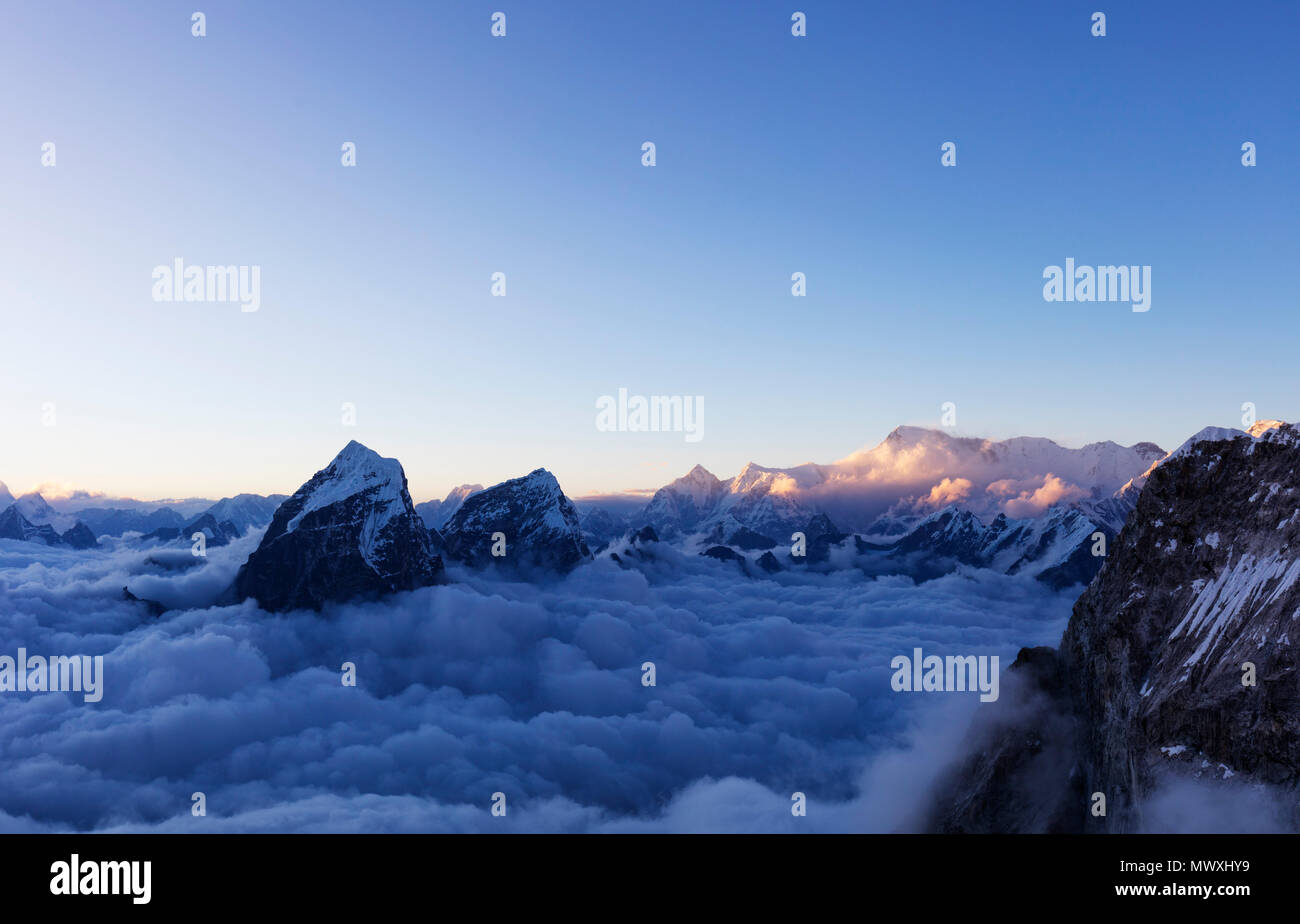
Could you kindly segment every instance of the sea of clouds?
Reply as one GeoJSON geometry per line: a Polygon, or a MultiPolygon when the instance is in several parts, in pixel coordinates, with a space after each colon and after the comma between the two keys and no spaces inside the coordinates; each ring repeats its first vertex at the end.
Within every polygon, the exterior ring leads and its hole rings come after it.
{"type": "Polygon", "coordinates": [[[920,647],[928,654],[998,654],[1005,670],[1022,645],[1057,644],[1077,591],[1053,592],[1030,579],[964,569],[924,583],[848,570],[826,575],[783,573],[757,581],[736,566],[654,546],[654,558],[626,568],[603,558],[549,583],[521,583],[452,568],[452,584],[314,612],[268,614],[254,605],[212,606],[261,536],[257,531],[199,562],[187,548],[142,550],[133,540],[107,540],[100,551],[77,552],[0,539],[0,654],[104,655],[103,701],[87,704],[79,693],[0,693],[0,831],[893,831],[914,827],[929,786],[960,746],[979,695],[894,693],[889,659],[920,647]],[[122,587],[175,608],[158,618],[123,597],[122,587]],[[791,815],[791,793],[807,794],[807,817],[791,815]],[[490,814],[492,793],[507,796],[506,817],[490,814]],[[642,686],[642,663],[656,664],[657,686],[642,686]],[[344,661],[356,664],[357,686],[340,683],[344,661]],[[206,794],[206,817],[190,814],[194,792],[206,794]]]}

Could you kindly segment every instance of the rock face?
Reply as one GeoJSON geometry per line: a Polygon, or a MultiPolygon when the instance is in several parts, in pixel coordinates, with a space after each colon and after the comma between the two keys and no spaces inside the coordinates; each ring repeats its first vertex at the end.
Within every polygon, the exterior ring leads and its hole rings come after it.
{"type": "Polygon", "coordinates": [[[189,545],[196,534],[204,534],[206,546],[215,548],[225,546],[241,535],[241,530],[233,523],[229,521],[217,522],[211,513],[203,513],[190,522],[180,527],[163,526],[141,537],[144,541],[176,542],[189,545]]]}
{"type": "Polygon", "coordinates": [[[1086,801],[1081,775],[1073,767],[1075,726],[1070,714],[1066,677],[1056,652],[1049,648],[1022,649],[1003,682],[1001,702],[1015,703],[1013,708],[982,711],[968,739],[965,758],[939,789],[928,828],[941,833],[1083,833],[1086,801]]]}
{"type": "Polygon", "coordinates": [[[1029,574],[1056,589],[1088,582],[1099,570],[1105,558],[1092,554],[1100,532],[1108,546],[1116,534],[1108,524],[1092,520],[1077,505],[1052,506],[1043,516],[1022,520],[1010,519],[1001,513],[987,526],[968,510],[954,505],[942,509],[923,520],[904,536],[892,544],[892,553],[899,556],[922,556],[934,559],[949,559],[969,566],[987,568],[1006,574],[1029,574]]]}
{"type": "Polygon", "coordinates": [[[831,547],[843,542],[848,536],[840,531],[825,514],[818,514],[810,519],[802,529],[806,538],[805,561],[816,563],[826,562],[829,558],[831,547]]]}
{"type": "Polygon", "coordinates": [[[181,529],[181,538],[185,541],[189,542],[196,533],[203,533],[206,538],[206,544],[210,547],[220,547],[239,537],[243,531],[234,523],[228,520],[218,522],[211,512],[205,512],[181,529]]]}
{"type": "Polygon", "coordinates": [[[78,520],[75,525],[60,537],[64,544],[76,549],[87,549],[96,547],[98,542],[94,534],[85,523],[78,520]]]}
{"type": "Polygon", "coordinates": [[[319,609],[324,603],[418,588],[438,582],[443,572],[442,560],[432,550],[429,533],[415,512],[401,465],[353,441],[328,465],[279,506],[259,546],[238,573],[231,591],[237,599],[254,598],[264,610],[279,611],[297,608],[319,609]]]}
{"type": "Polygon", "coordinates": [[[476,567],[495,565],[511,569],[565,571],[592,557],[580,527],[578,512],[552,474],[544,469],[537,469],[526,476],[506,481],[468,497],[440,531],[447,556],[476,567]],[[505,556],[492,556],[493,545],[499,545],[493,534],[504,535],[505,556]]]}
{"type": "Polygon", "coordinates": [[[740,526],[727,537],[726,541],[728,545],[732,545],[745,551],[768,550],[773,548],[778,544],[775,540],[751,530],[747,527],[740,526]]]}
{"type": "Polygon", "coordinates": [[[1152,471],[1137,501],[1137,507],[1100,575],[1078,601],[1060,648],[1081,725],[1082,765],[1089,790],[1108,793],[1107,830],[1124,831],[1141,827],[1143,799],[1150,793],[1159,771],[1206,760],[1221,770],[1215,776],[1236,775],[1293,788],[1300,780],[1300,677],[1296,646],[1300,643],[1295,621],[1300,602],[1300,433],[1286,425],[1252,436],[1203,440],[1184,448],[1152,471]],[[1254,665],[1255,686],[1243,685],[1247,661],[1254,665]]]}
{"type": "Polygon", "coordinates": [[[50,525],[37,526],[26,519],[16,505],[10,505],[0,516],[0,538],[42,542],[48,545],[62,545],[61,539],[50,525]]]}
{"type": "Polygon", "coordinates": [[[210,517],[214,523],[227,527],[228,539],[236,538],[244,535],[250,529],[265,526],[271,521],[278,506],[287,498],[283,495],[274,495],[264,496],[246,493],[220,500],[201,515],[210,517]]]}
{"type": "Polygon", "coordinates": [[[700,553],[703,556],[713,558],[722,561],[732,561],[737,562],[745,560],[742,556],[728,546],[720,545],[715,545],[700,553]]]}
{"type": "MultiPolygon", "coordinates": [[[[1134,509],[1098,574],[1077,602],[1058,652],[1035,656],[1051,682],[1028,684],[1039,698],[1036,709],[1009,702],[1003,715],[1013,718],[999,732],[993,719],[972,732],[970,759],[942,791],[931,826],[937,830],[1080,830],[1120,832],[1146,830],[1145,811],[1155,793],[1169,780],[1195,778],[1203,785],[1270,784],[1293,792],[1300,782],[1300,629],[1300,432],[1288,424],[1247,432],[1205,432],[1149,470],[1134,509]],[[1054,748],[1076,774],[1014,779],[979,770],[978,755],[1001,752],[1004,764],[1024,764],[1053,717],[1067,720],[1073,733],[1054,748]],[[1106,816],[1092,816],[1084,798],[1096,792],[1106,796],[1106,816]],[[1058,709],[1044,710],[1042,696],[1056,700],[1058,709]]],[[[1291,816],[1280,821],[1295,828],[1293,797],[1291,816]]]]}
{"type": "Polygon", "coordinates": [[[52,546],[65,546],[77,549],[97,548],[98,542],[94,534],[83,522],[67,517],[54,521],[66,527],[61,535],[50,522],[34,523],[23,514],[23,504],[16,502],[0,513],[0,538],[37,542],[52,546]]]}
{"type": "Polygon", "coordinates": [[[585,510],[579,507],[580,523],[585,539],[593,550],[608,546],[612,541],[621,537],[629,529],[625,518],[602,507],[593,507],[585,510]]]}

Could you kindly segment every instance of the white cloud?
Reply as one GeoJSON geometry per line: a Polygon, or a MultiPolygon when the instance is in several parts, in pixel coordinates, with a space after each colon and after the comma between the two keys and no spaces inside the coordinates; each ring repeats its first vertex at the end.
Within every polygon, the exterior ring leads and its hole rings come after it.
{"type": "Polygon", "coordinates": [[[0,539],[0,653],[104,654],[104,698],[98,705],[60,694],[0,694],[0,830],[790,830],[790,792],[805,791],[809,800],[808,830],[862,830],[893,823],[864,792],[863,775],[876,757],[907,747],[922,716],[937,700],[890,691],[888,659],[919,644],[928,651],[1000,654],[1006,664],[1020,645],[1056,642],[1072,602],[1030,580],[967,572],[916,585],[908,578],[784,573],[764,582],[743,577],[735,566],[660,548],[660,558],[630,571],[600,560],[548,585],[511,583],[453,569],[454,584],[313,613],[268,614],[249,602],[228,608],[209,605],[248,551],[240,545],[209,550],[207,562],[178,572],[162,557],[119,541],[100,552],[78,553],[0,539]],[[120,595],[125,584],[139,595],[190,606],[155,619],[120,595]],[[511,808],[504,825],[486,810],[492,792],[506,792],[511,808]],[[189,813],[192,792],[206,792],[209,815],[198,819],[189,813]],[[358,687],[340,685],[341,662],[357,664],[358,687]],[[658,687],[642,687],[640,664],[657,665],[658,687]]]}

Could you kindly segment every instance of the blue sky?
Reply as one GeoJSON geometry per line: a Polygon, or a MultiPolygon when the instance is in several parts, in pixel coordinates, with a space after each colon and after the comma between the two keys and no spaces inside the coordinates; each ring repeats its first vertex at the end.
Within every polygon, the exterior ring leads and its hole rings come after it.
{"type": "Polygon", "coordinates": [[[1154,440],[1169,449],[1205,424],[1240,425],[1241,403],[1255,401],[1261,417],[1299,418],[1300,389],[1288,360],[1296,345],[1297,131],[1297,4],[700,2],[691,4],[525,3],[69,3],[8,3],[0,17],[0,215],[0,299],[7,358],[0,366],[0,476],[15,492],[47,480],[142,497],[293,490],[353,437],[402,461],[417,500],[470,480],[489,484],[546,465],[571,494],[656,486],[700,463],[725,477],[751,459],[771,466],[838,459],[904,423],[938,426],[940,404],[955,401],[962,435],[1044,435],[1065,443],[1154,440]],[[1045,303],[1041,271],[1065,261],[1152,265],[1152,310],[1142,315],[1119,303],[1045,303]],[[595,400],[622,387],[634,393],[705,396],[704,439],[596,431],[595,400]],[[174,261],[261,266],[261,308],[152,301],[151,270],[174,261]],[[808,37],[790,37],[792,10],[808,13],[808,37]],[[939,166],[942,142],[958,143],[958,166],[939,166]],[[1107,12],[1107,37],[1089,34],[1093,9],[1107,12]],[[207,37],[189,34],[195,6],[207,13],[207,37]],[[808,297],[790,296],[793,271],[808,274],[808,297]],[[357,143],[357,167],[339,166],[342,142],[357,143]],[[493,11],[507,13],[507,37],[488,34],[493,11]],[[1258,167],[1240,165],[1242,141],[1258,145],[1258,167]],[[507,273],[508,297],[488,294],[495,271],[507,273]],[[657,144],[657,166],[641,166],[641,142],[657,144]],[[45,141],[57,143],[57,167],[40,166],[45,141]],[[357,405],[357,427],[341,425],[342,403],[357,405]],[[46,402],[56,405],[56,426],[41,425],[46,402]]]}

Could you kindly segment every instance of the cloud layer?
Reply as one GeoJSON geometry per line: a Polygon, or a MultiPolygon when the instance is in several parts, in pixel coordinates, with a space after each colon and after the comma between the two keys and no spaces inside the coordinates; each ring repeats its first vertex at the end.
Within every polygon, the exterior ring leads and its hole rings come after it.
{"type": "Polygon", "coordinates": [[[964,571],[918,586],[902,577],[868,578],[860,572],[747,579],[734,564],[690,557],[661,546],[656,559],[630,571],[602,559],[549,586],[510,583],[459,571],[454,584],[314,613],[266,614],[251,604],[210,606],[258,538],[255,534],[196,563],[186,550],[148,553],[123,542],[89,555],[0,540],[0,653],[105,655],[103,702],[85,705],[78,694],[0,694],[0,830],[347,831],[889,830],[905,824],[905,798],[960,740],[965,726],[949,714],[975,707],[974,698],[892,693],[888,660],[919,645],[928,653],[999,654],[1006,665],[1020,645],[1057,642],[1072,601],[1028,580],[964,571]],[[157,620],[121,596],[125,584],[138,596],[180,607],[157,620]],[[806,819],[791,816],[791,794],[799,790],[810,800],[806,819]],[[488,812],[493,792],[507,794],[506,818],[488,812]],[[206,794],[207,817],[189,814],[193,792],[206,794]],[[357,687],[340,684],[344,661],[357,665],[357,687]],[[657,686],[642,686],[642,663],[656,664],[657,686]]]}

